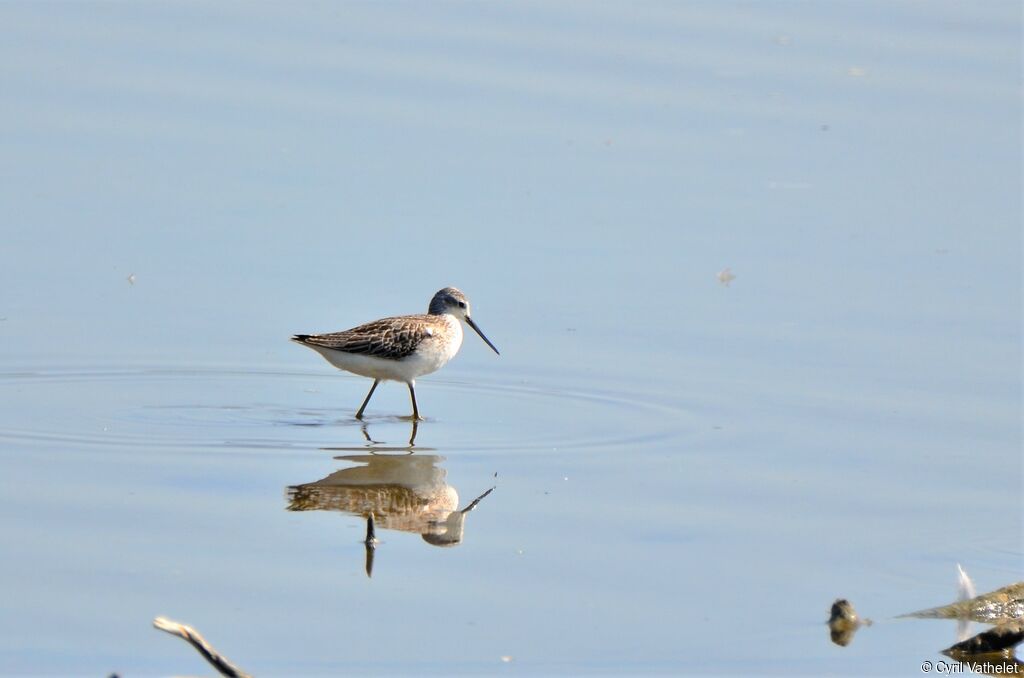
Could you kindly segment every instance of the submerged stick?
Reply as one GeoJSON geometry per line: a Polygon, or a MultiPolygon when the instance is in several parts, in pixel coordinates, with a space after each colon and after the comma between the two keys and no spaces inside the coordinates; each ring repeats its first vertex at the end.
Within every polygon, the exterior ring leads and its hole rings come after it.
{"type": "Polygon", "coordinates": [[[194,628],[163,617],[156,617],[153,622],[153,627],[179,637],[187,641],[216,669],[224,676],[231,678],[251,678],[251,676],[234,665],[213,648],[194,628]]]}
{"type": "Polygon", "coordinates": [[[991,624],[1000,624],[1024,620],[1024,580],[1001,588],[991,592],[944,606],[900,615],[902,617],[953,619],[965,618],[974,621],[991,624]]]}
{"type": "Polygon", "coordinates": [[[374,515],[371,511],[367,517],[367,527],[366,536],[364,543],[366,552],[365,561],[365,571],[368,578],[372,578],[372,574],[374,561],[375,548],[379,541],[376,537],[374,515]]]}
{"type": "Polygon", "coordinates": [[[370,548],[374,548],[379,541],[376,537],[374,515],[372,512],[367,515],[367,527],[366,536],[364,543],[370,548]]]}

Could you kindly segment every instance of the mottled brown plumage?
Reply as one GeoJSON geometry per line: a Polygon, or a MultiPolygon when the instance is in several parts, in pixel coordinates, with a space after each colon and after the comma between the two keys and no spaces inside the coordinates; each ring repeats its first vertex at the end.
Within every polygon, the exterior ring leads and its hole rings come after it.
{"type": "Polygon", "coordinates": [[[386,318],[370,322],[348,330],[330,333],[313,335],[295,335],[293,339],[301,343],[349,353],[366,355],[385,359],[398,360],[405,358],[412,354],[424,339],[433,336],[436,328],[443,329],[444,323],[440,320],[440,316],[424,315],[411,315],[386,318]]]}

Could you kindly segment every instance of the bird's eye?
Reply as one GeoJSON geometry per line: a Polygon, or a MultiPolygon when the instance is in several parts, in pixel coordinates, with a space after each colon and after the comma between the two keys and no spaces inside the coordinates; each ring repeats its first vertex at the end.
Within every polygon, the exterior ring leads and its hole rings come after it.
{"type": "Polygon", "coordinates": [[[466,302],[462,301],[459,301],[458,304],[459,307],[465,309],[466,307],[466,302]]]}

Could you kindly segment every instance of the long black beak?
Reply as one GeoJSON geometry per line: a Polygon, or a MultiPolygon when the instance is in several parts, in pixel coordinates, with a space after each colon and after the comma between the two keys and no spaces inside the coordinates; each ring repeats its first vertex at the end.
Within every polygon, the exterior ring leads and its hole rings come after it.
{"type": "Polygon", "coordinates": [[[500,355],[499,351],[483,333],[473,320],[468,316],[464,316],[467,323],[496,354],[500,355]]]}

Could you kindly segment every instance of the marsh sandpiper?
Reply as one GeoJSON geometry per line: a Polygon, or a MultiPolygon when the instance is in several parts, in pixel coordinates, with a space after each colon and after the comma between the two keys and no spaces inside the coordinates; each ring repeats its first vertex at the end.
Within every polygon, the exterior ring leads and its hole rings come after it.
{"type": "Polygon", "coordinates": [[[414,421],[420,419],[415,394],[415,379],[438,370],[456,355],[462,343],[463,333],[460,321],[465,321],[495,353],[500,353],[470,317],[470,302],[461,291],[453,287],[447,287],[434,294],[426,314],[391,317],[370,322],[345,331],[317,335],[297,334],[291,339],[316,351],[336,368],[375,380],[355,417],[360,420],[378,384],[385,380],[404,382],[408,386],[412,404],[414,421]]]}

